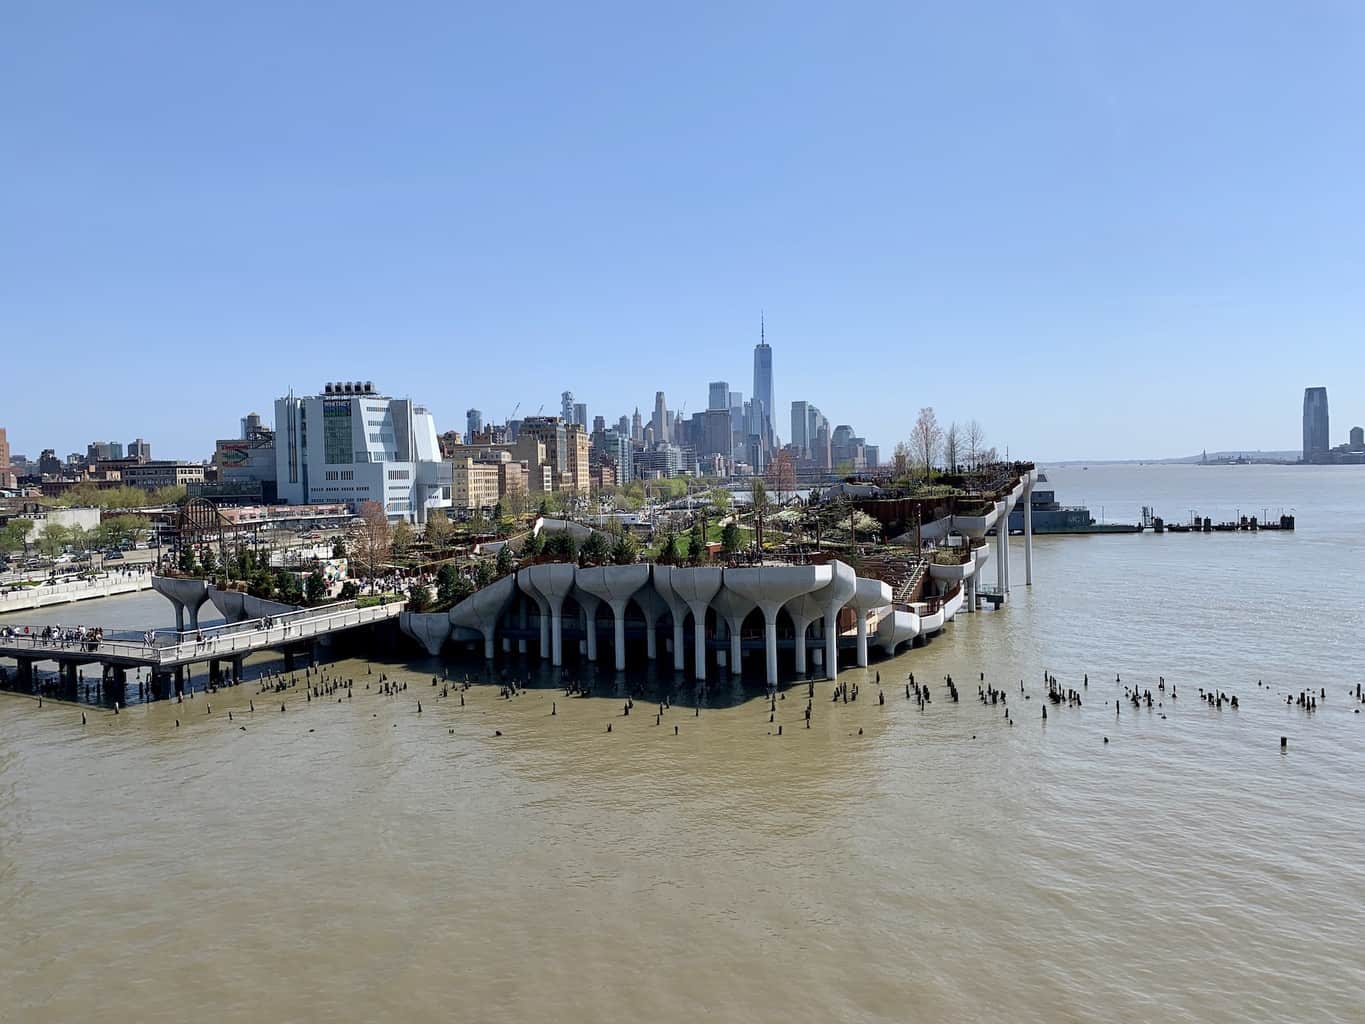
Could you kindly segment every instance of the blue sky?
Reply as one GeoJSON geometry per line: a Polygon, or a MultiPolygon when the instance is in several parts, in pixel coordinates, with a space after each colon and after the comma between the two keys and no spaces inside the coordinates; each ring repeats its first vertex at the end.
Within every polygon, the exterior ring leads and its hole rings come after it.
{"type": "Polygon", "coordinates": [[[703,408],[711,378],[749,394],[760,308],[766,312],[783,436],[791,400],[807,399],[889,451],[927,404],[944,420],[978,418],[992,443],[1037,459],[1163,456],[1217,448],[1297,447],[1303,386],[1328,385],[1336,443],[1365,413],[1365,7],[1350,3],[852,5],[806,4],[93,4],[9,1],[0,10],[0,420],[17,452],[82,450],[90,439],[147,437],[156,455],[204,458],[245,412],[334,379],[366,379],[431,406],[442,428],[461,427],[471,404],[491,419],[556,407],[565,387],[610,420],[666,389],[671,405],[703,408]]]}

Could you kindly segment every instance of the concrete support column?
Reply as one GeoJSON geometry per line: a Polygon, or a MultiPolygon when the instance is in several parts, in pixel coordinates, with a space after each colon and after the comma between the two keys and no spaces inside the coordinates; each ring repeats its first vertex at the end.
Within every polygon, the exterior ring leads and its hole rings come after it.
{"type": "Polygon", "coordinates": [[[1025,583],[1027,587],[1032,585],[1032,534],[1031,497],[1031,486],[1026,488],[1023,498],[1024,504],[1023,518],[1024,522],[1025,583]]]}
{"type": "Polygon", "coordinates": [[[838,637],[837,616],[840,606],[835,605],[827,608],[823,621],[823,628],[825,644],[824,660],[825,664],[825,676],[831,680],[837,678],[838,664],[838,656],[837,647],[838,637]]]}
{"type": "Polygon", "coordinates": [[[855,609],[857,616],[857,663],[859,667],[866,667],[868,663],[868,637],[866,613],[861,609],[855,609]]]}
{"type": "MultiPolygon", "coordinates": [[[[614,635],[614,664],[616,671],[623,671],[625,667],[625,624],[626,602],[612,604],[614,635]]],[[[653,632],[651,628],[649,639],[653,641],[653,632]]],[[[653,648],[653,643],[650,643],[649,647],[653,648]]]]}
{"type": "Polygon", "coordinates": [[[598,659],[598,640],[596,626],[596,613],[599,600],[586,591],[580,591],[577,595],[583,615],[586,639],[586,655],[588,660],[595,663],[598,659]]]}
{"type": "Polygon", "coordinates": [[[1003,535],[1003,550],[1004,580],[1005,592],[1008,593],[1010,589],[1009,541],[1008,527],[1003,535]]]}
{"type": "Polygon", "coordinates": [[[726,623],[730,641],[730,671],[737,676],[741,675],[742,663],[742,623],[731,620],[726,623]]]}
{"type": "Polygon", "coordinates": [[[517,649],[519,654],[523,655],[527,653],[527,641],[524,635],[524,631],[528,628],[529,622],[526,600],[524,596],[519,603],[519,626],[523,634],[517,641],[517,649]]]}
{"type": "Polygon", "coordinates": [[[975,574],[968,577],[966,581],[966,613],[972,613],[976,611],[976,579],[975,574]]]}
{"type": "Polygon", "coordinates": [[[684,633],[685,635],[684,617],[673,610],[673,651],[674,669],[678,671],[684,670],[685,666],[684,633]]]}
{"type": "Polygon", "coordinates": [[[539,649],[541,658],[549,660],[552,656],[550,635],[551,625],[548,603],[538,601],[539,613],[539,649]]]}
{"type": "Polygon", "coordinates": [[[484,632],[484,648],[485,658],[490,661],[494,660],[496,638],[494,629],[490,628],[484,632]]]}
{"type": "Polygon", "coordinates": [[[764,608],[765,630],[766,677],[768,687],[776,687],[778,679],[777,650],[777,607],[773,607],[770,611],[764,608]]]}
{"type": "Polygon", "coordinates": [[[657,619],[652,621],[647,619],[646,642],[646,655],[649,660],[657,660],[657,619]]]}
{"type": "Polygon", "coordinates": [[[1008,509],[1002,515],[997,526],[996,541],[996,562],[997,590],[1003,598],[1006,591],[1005,572],[1005,553],[1004,540],[1008,530],[1008,509]]]}
{"type": "Polygon", "coordinates": [[[181,601],[172,600],[176,618],[176,631],[182,633],[185,631],[185,606],[181,601]]]}
{"type": "Polygon", "coordinates": [[[239,655],[231,660],[232,678],[234,683],[241,682],[243,675],[243,656],[239,655]]]}
{"type": "Polygon", "coordinates": [[[797,673],[804,674],[807,670],[806,634],[809,625],[809,621],[792,616],[795,629],[795,663],[794,668],[797,673]]]}
{"type": "Polygon", "coordinates": [[[557,667],[562,665],[562,606],[551,609],[551,620],[550,624],[551,634],[551,657],[552,665],[557,667]]]}
{"type": "Polygon", "coordinates": [[[706,605],[690,605],[694,620],[694,650],[695,660],[694,675],[696,680],[702,681],[706,680],[707,663],[707,654],[705,628],[706,605]]]}

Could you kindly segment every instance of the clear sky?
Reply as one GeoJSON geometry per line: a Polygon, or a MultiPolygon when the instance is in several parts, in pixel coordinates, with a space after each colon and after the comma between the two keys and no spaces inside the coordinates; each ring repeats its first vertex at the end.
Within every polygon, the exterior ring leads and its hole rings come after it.
{"type": "Polygon", "coordinates": [[[1297,448],[1303,386],[1329,387],[1334,444],[1365,414],[1365,6],[1358,3],[944,4],[93,3],[9,0],[0,10],[0,416],[16,452],[83,450],[89,440],[148,438],[156,455],[201,458],[253,408],[270,417],[275,396],[357,378],[428,404],[442,429],[462,427],[471,404],[492,420],[556,408],[564,388],[611,420],[665,390],[673,407],[703,408],[711,378],[749,394],[760,309],[766,312],[783,438],[792,399],[807,399],[889,451],[927,404],[944,420],[979,418],[992,444],[1037,459],[1165,456],[1225,448],[1297,448]]]}

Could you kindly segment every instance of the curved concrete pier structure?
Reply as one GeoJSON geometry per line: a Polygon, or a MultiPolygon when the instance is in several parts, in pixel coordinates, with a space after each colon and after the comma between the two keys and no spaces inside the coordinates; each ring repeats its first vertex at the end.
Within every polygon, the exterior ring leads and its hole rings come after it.
{"type": "MultiPolygon", "coordinates": [[[[851,566],[839,560],[813,565],[776,564],[727,568],[639,564],[580,568],[567,562],[532,565],[483,589],[449,612],[450,636],[482,635],[486,655],[492,658],[503,615],[516,615],[524,637],[532,601],[539,610],[542,657],[562,666],[564,609],[580,610],[586,621],[586,642],[580,646],[592,661],[598,657],[597,615],[603,602],[613,610],[613,660],[618,671],[626,666],[627,609],[634,601],[644,621],[649,658],[658,658],[657,629],[664,611],[671,613],[673,666],[680,672],[687,663],[687,617],[691,615],[695,680],[706,680],[712,645],[723,623],[729,647],[714,654],[732,673],[741,673],[745,622],[756,608],[763,614],[764,677],[770,687],[778,686],[779,619],[784,608],[792,621],[795,670],[805,676],[813,644],[824,643],[814,659],[830,678],[837,677],[840,642],[856,650],[857,665],[867,667],[870,643],[891,655],[905,643],[935,634],[964,607],[973,610],[978,572],[994,554],[983,536],[995,525],[999,553],[1007,541],[1001,528],[1011,504],[1028,493],[1032,478],[1020,481],[1003,500],[984,506],[984,515],[957,518],[957,528],[968,544],[957,549],[964,561],[947,565],[930,563],[895,577],[916,592],[923,572],[947,598],[921,603],[893,605],[894,587],[878,579],[858,577],[851,566]],[[840,614],[850,608],[857,636],[841,636],[840,614]],[[708,636],[708,614],[714,615],[715,638],[708,636]],[[812,637],[811,626],[820,620],[821,636],[812,637]]],[[[441,642],[440,628],[412,615],[404,619],[404,630],[430,650],[441,642]]],[[[935,522],[947,528],[955,517],[946,515],[935,522]]],[[[504,650],[512,650],[510,638],[503,638],[504,650]]]]}
{"type": "Polygon", "coordinates": [[[875,642],[888,656],[893,655],[900,644],[913,641],[921,632],[921,617],[913,611],[893,608],[889,615],[884,616],[879,623],[875,642]]]}
{"type": "Polygon", "coordinates": [[[728,569],[724,571],[724,585],[759,607],[765,618],[765,645],[768,686],[777,686],[777,612],[790,600],[829,585],[833,575],[830,566],[820,566],[762,566],[750,568],[728,569]]]}
{"type": "MultiPolygon", "coordinates": [[[[607,566],[578,569],[575,575],[575,586],[593,599],[601,600],[611,608],[613,614],[615,667],[618,672],[625,668],[625,614],[629,600],[650,580],[650,567],[645,564],[607,566]]],[[[595,658],[595,630],[590,630],[590,658],[595,658]]]]}
{"type": "Polygon", "coordinates": [[[451,625],[448,613],[444,612],[426,613],[416,613],[404,611],[399,616],[399,626],[403,633],[413,638],[432,656],[439,654],[445,642],[451,636],[451,625]]]}
{"type": "Polygon", "coordinates": [[[681,601],[692,614],[694,621],[695,678],[703,681],[706,677],[706,650],[705,629],[707,608],[722,586],[723,569],[711,567],[696,567],[688,568],[674,567],[669,575],[669,586],[675,598],[681,601]]]}
{"type": "MultiPolygon", "coordinates": [[[[564,600],[568,597],[574,586],[575,568],[571,563],[551,563],[532,566],[523,572],[548,605],[550,614],[552,665],[557,667],[563,664],[562,649],[563,634],[562,621],[564,600]]],[[[518,573],[519,583],[522,573],[518,573]]]]}
{"type": "Polygon", "coordinates": [[[152,587],[172,602],[175,612],[178,632],[184,632],[186,628],[186,615],[188,611],[188,629],[195,630],[199,628],[198,611],[209,598],[209,585],[205,579],[185,579],[172,577],[152,576],[152,587]]]}
{"type": "Polygon", "coordinates": [[[868,643],[867,612],[889,606],[892,600],[892,592],[889,585],[879,580],[857,577],[854,594],[847,603],[857,612],[857,663],[859,667],[866,667],[868,663],[868,643]]]}
{"type": "Polygon", "coordinates": [[[539,652],[542,659],[551,658],[550,631],[551,614],[549,602],[535,585],[530,574],[530,568],[516,573],[516,583],[526,596],[537,604],[539,623],[539,652]]]}
{"type": "Polygon", "coordinates": [[[725,621],[729,639],[728,668],[731,673],[737,675],[741,672],[742,658],[742,625],[744,620],[756,605],[735,591],[723,586],[712,601],[712,605],[718,616],[725,621]]]}
{"type": "Polygon", "coordinates": [[[449,626],[476,629],[484,640],[485,657],[492,658],[495,648],[496,630],[499,619],[511,604],[517,589],[515,575],[507,575],[467,598],[447,613],[449,626]]]}

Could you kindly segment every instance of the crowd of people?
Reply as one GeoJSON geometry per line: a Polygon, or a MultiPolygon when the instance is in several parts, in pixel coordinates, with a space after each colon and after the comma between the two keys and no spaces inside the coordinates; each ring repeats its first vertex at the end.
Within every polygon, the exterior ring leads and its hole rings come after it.
{"type": "Polygon", "coordinates": [[[79,625],[64,627],[57,623],[43,627],[36,634],[31,626],[14,627],[8,626],[0,627],[0,638],[7,639],[22,637],[42,640],[49,644],[55,644],[65,649],[74,649],[96,651],[104,638],[103,628],[79,625]]]}

